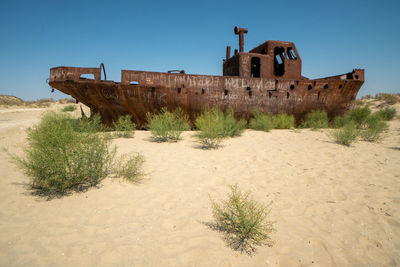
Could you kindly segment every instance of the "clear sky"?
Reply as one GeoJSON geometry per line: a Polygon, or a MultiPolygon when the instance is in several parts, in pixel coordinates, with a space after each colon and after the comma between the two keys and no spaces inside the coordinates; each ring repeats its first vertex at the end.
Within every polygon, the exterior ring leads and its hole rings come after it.
{"type": "Polygon", "coordinates": [[[380,92],[400,93],[400,0],[328,1],[288,1],[189,1],[82,1],[36,1],[0,0],[0,94],[10,94],[29,100],[52,97],[56,98],[67,97],[60,92],[51,94],[46,81],[51,67],[66,66],[96,67],[103,62],[107,72],[107,79],[120,81],[120,69],[159,71],[175,69],[184,69],[186,73],[199,74],[222,75],[222,62],[227,44],[238,49],[238,40],[233,31],[234,26],[247,27],[249,31],[245,38],[245,52],[268,40],[291,41],[295,43],[303,62],[303,75],[310,78],[319,78],[348,72],[355,68],[365,68],[365,81],[358,96],[380,92]]]}

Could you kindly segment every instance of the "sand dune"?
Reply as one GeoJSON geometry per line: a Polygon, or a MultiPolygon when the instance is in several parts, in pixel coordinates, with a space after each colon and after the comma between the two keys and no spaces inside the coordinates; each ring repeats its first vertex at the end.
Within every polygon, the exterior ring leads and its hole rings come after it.
{"type": "MultiPolygon", "coordinates": [[[[30,195],[24,185],[29,180],[9,161],[6,152],[0,151],[0,266],[312,266],[394,266],[400,264],[400,120],[390,121],[390,130],[380,143],[357,142],[349,148],[335,144],[327,131],[293,130],[274,130],[268,133],[248,130],[240,137],[224,141],[222,149],[206,151],[198,148],[192,132],[185,132],[182,141],[175,143],[151,143],[149,132],[137,131],[133,139],[114,139],[113,144],[118,147],[118,154],[140,152],[145,156],[146,179],[139,185],[130,184],[115,178],[107,178],[101,185],[86,192],[48,201],[30,195]],[[251,191],[255,199],[266,204],[273,200],[271,219],[276,221],[276,231],[271,235],[275,243],[272,247],[260,247],[255,255],[242,254],[226,247],[221,234],[207,227],[204,223],[212,221],[210,199],[223,199],[229,191],[227,185],[237,183],[241,189],[251,191]]],[[[1,113],[0,118],[0,146],[6,148],[12,153],[21,153],[26,135],[24,130],[38,121],[42,110],[1,113]]]]}

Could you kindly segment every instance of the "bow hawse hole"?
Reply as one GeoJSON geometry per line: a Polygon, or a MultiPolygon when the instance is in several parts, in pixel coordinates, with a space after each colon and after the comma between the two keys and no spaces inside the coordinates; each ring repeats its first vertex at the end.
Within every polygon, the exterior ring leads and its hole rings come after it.
{"type": "Polygon", "coordinates": [[[325,84],[324,87],[325,90],[328,89],[328,84],[325,84]]]}
{"type": "Polygon", "coordinates": [[[181,88],[177,88],[178,95],[179,94],[181,93],[181,88]]]}
{"type": "Polygon", "coordinates": [[[206,92],[205,91],[204,89],[201,89],[201,93],[202,95],[206,92]]]}
{"type": "Polygon", "coordinates": [[[94,80],[94,74],[81,74],[80,77],[80,79],[94,80]]]}
{"type": "Polygon", "coordinates": [[[291,91],[292,90],[296,87],[292,84],[290,86],[291,91]]]}
{"type": "Polygon", "coordinates": [[[343,85],[339,85],[339,89],[342,89],[343,85]]]}
{"type": "Polygon", "coordinates": [[[312,85],[308,85],[308,90],[311,90],[312,89],[312,85]]]}
{"type": "Polygon", "coordinates": [[[227,96],[229,92],[228,90],[224,90],[224,95],[227,96]]]}

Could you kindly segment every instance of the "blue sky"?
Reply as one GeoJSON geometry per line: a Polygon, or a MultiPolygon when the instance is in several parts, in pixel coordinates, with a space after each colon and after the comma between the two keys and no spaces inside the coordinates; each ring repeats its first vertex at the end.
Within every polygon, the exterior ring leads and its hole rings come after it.
{"type": "Polygon", "coordinates": [[[67,96],[57,92],[52,94],[46,82],[51,67],[70,66],[97,67],[102,61],[105,65],[108,79],[120,81],[120,69],[163,71],[174,69],[184,69],[186,73],[222,75],[222,60],[225,56],[225,46],[230,45],[234,50],[239,44],[233,32],[233,26],[247,27],[249,31],[245,38],[245,52],[268,40],[294,41],[303,61],[303,75],[310,78],[317,78],[350,72],[353,68],[364,68],[366,81],[360,91],[358,96],[380,92],[400,93],[400,54],[398,50],[400,42],[400,1],[253,1],[82,1],[15,1],[0,0],[0,94],[16,95],[26,100],[52,97],[58,98],[67,96]]]}

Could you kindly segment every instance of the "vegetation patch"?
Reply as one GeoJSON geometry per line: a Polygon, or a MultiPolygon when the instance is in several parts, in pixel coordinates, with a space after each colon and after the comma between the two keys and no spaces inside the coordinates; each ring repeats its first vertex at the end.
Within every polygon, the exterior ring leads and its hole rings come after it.
{"type": "Polygon", "coordinates": [[[380,114],[374,114],[369,116],[366,120],[364,124],[364,129],[360,131],[360,135],[362,139],[362,140],[370,142],[375,142],[381,139],[382,135],[382,133],[388,129],[388,125],[382,118],[380,114]]]}
{"type": "Polygon", "coordinates": [[[158,142],[165,142],[169,141],[176,142],[180,139],[180,136],[183,131],[190,130],[190,126],[188,117],[181,108],[178,108],[173,112],[168,111],[167,108],[163,108],[159,114],[155,114],[147,113],[146,116],[148,124],[148,127],[151,132],[153,138],[158,142]]]}
{"type": "Polygon", "coordinates": [[[352,121],[350,121],[341,128],[339,129],[334,130],[332,134],[336,142],[343,145],[348,146],[353,142],[356,141],[357,138],[359,134],[359,130],[357,129],[356,124],[352,121]]]}
{"type": "Polygon", "coordinates": [[[14,156],[14,159],[18,165],[31,179],[30,186],[37,194],[52,197],[69,193],[74,190],[80,191],[96,185],[104,178],[108,175],[114,155],[115,149],[110,152],[109,147],[110,139],[106,136],[97,135],[89,131],[76,132],[73,120],[66,114],[50,112],[43,116],[39,124],[28,130],[28,145],[25,151],[25,157],[20,157],[14,156]]]}
{"type": "Polygon", "coordinates": [[[289,115],[285,113],[281,114],[275,115],[273,117],[273,122],[274,128],[279,129],[290,129],[295,127],[295,119],[293,115],[289,115]]]}
{"type": "Polygon", "coordinates": [[[384,103],[388,105],[392,105],[396,104],[399,100],[399,94],[395,94],[381,93],[377,93],[375,97],[375,99],[379,100],[384,101],[384,103]]]}
{"type": "Polygon", "coordinates": [[[4,95],[0,95],[0,105],[7,106],[15,106],[24,105],[24,101],[23,100],[19,98],[14,96],[4,95]]]}
{"type": "Polygon", "coordinates": [[[120,116],[117,121],[113,123],[113,127],[115,131],[115,136],[118,137],[122,137],[126,138],[133,137],[136,126],[136,124],[132,122],[132,118],[131,115],[127,115],[123,116],[120,116]]]}
{"type": "Polygon", "coordinates": [[[385,108],[381,109],[375,113],[383,119],[383,120],[388,121],[392,120],[396,115],[396,110],[395,108],[387,107],[385,108]]]}
{"type": "Polygon", "coordinates": [[[215,107],[212,108],[206,108],[201,115],[197,117],[195,123],[196,127],[200,132],[196,135],[202,145],[203,148],[217,148],[220,144],[223,139],[229,137],[238,136],[242,133],[246,126],[246,121],[244,120],[236,121],[233,114],[233,111],[230,109],[224,112],[215,107]]]}
{"type": "Polygon", "coordinates": [[[271,232],[274,230],[273,224],[268,217],[270,210],[269,208],[272,203],[268,205],[264,205],[252,199],[249,192],[245,193],[242,193],[237,185],[233,185],[227,200],[224,200],[219,203],[212,200],[212,213],[215,220],[214,228],[223,232],[226,234],[226,243],[235,250],[250,253],[255,252],[256,246],[265,245],[272,245],[272,241],[270,237],[271,232]]]}
{"type": "Polygon", "coordinates": [[[123,178],[128,181],[134,183],[138,183],[142,180],[144,176],[143,169],[143,165],[145,161],[144,156],[138,153],[136,154],[128,156],[126,155],[121,156],[119,160],[117,161],[119,162],[115,171],[116,175],[123,178]]]}
{"type": "Polygon", "coordinates": [[[314,130],[324,128],[328,128],[329,124],[329,120],[326,111],[320,111],[316,110],[311,112],[306,115],[305,120],[302,124],[302,127],[305,128],[310,128],[314,130]]]}
{"type": "Polygon", "coordinates": [[[356,124],[357,128],[362,128],[366,121],[368,117],[371,113],[371,111],[369,107],[357,107],[353,109],[348,113],[348,115],[350,120],[354,122],[356,124]]]}
{"type": "Polygon", "coordinates": [[[273,115],[271,114],[264,114],[258,111],[254,111],[253,114],[253,119],[252,117],[249,123],[249,128],[254,130],[263,131],[267,132],[274,128],[274,122],[273,115]]]}
{"type": "Polygon", "coordinates": [[[74,105],[67,105],[69,106],[65,106],[62,110],[62,112],[71,112],[76,110],[76,106],[74,105]]]}

